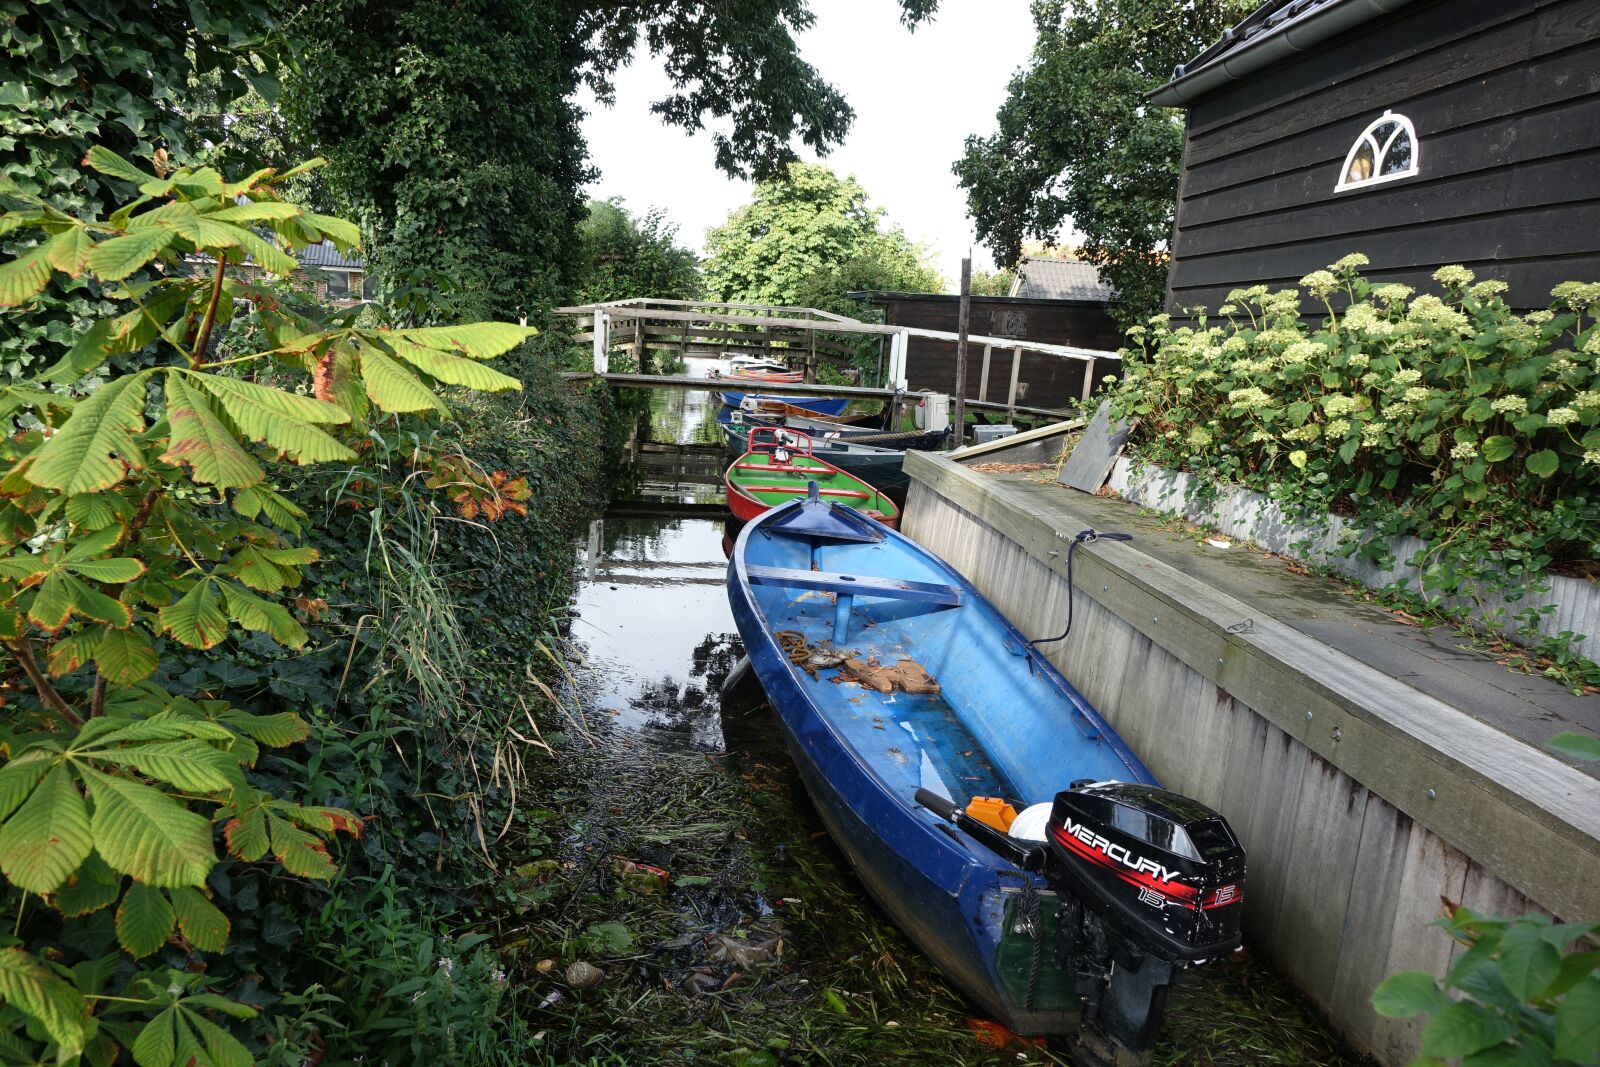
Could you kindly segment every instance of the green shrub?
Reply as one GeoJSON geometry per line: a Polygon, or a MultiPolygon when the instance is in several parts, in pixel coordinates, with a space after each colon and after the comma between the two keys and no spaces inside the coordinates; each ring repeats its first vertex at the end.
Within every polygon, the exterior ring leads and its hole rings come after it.
{"type": "Polygon", "coordinates": [[[1495,588],[1514,598],[1540,583],[1549,564],[1600,555],[1600,333],[1593,320],[1600,284],[1566,283],[1555,288],[1550,309],[1519,316],[1504,303],[1502,282],[1476,282],[1465,267],[1444,267],[1435,274],[1446,296],[1418,295],[1402,284],[1372,284],[1357,274],[1366,257],[1355,254],[1300,280],[1303,289],[1327,308],[1319,326],[1302,323],[1300,289],[1270,292],[1263,286],[1234,291],[1215,318],[1173,328],[1165,315],[1133,331],[1139,350],[1125,352],[1124,378],[1109,388],[1118,414],[1139,417],[1134,452],[1140,459],[1263,491],[1294,509],[1350,515],[1375,535],[1352,549],[1380,564],[1389,565],[1385,538],[1408,533],[1428,543],[1418,558],[1422,593],[1435,601],[1495,588]]]}

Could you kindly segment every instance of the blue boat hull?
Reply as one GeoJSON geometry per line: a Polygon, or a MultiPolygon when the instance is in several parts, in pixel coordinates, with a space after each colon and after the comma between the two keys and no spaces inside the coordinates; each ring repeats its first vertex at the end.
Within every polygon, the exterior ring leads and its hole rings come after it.
{"type": "Polygon", "coordinates": [[[757,401],[775,401],[812,411],[820,415],[835,416],[842,414],[849,402],[847,398],[831,397],[768,396],[727,391],[717,393],[724,405],[733,408],[739,408],[746,397],[750,396],[757,401]]]}
{"type": "Polygon", "coordinates": [[[1077,1029],[1077,1000],[1069,994],[1029,1007],[1023,987],[1001,967],[1008,915],[1026,883],[1053,900],[1043,880],[1012,869],[999,857],[949,828],[913,800],[917,788],[931,788],[962,805],[973,795],[1008,795],[1033,803],[1048,800],[1078,777],[1155,783],[1152,776],[1091,707],[962,576],[909,540],[874,523],[881,540],[847,544],[785,533],[783,526],[803,505],[797,501],[747,524],[734,547],[728,573],[729,600],[751,664],[779,718],[792,755],[829,830],[879,904],[956,985],[991,1015],[1021,1034],[1069,1033],[1077,1029]],[[886,694],[810,676],[790,662],[775,633],[796,630],[813,647],[828,646],[838,624],[837,599],[826,592],[770,584],[774,575],[809,574],[822,578],[847,574],[849,582],[889,579],[959,597],[954,607],[856,594],[841,647],[891,663],[903,655],[914,658],[942,683],[938,695],[886,694]]]}

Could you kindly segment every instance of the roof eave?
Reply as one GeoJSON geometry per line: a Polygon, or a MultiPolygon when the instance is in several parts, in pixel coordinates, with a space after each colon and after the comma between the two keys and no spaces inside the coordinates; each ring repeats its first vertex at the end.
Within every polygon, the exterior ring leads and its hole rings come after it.
{"type": "Polygon", "coordinates": [[[1145,100],[1155,106],[1181,107],[1270,64],[1307,51],[1341,33],[1405,6],[1414,0],[1336,0],[1225,52],[1215,59],[1193,70],[1188,70],[1147,94],[1145,100]]]}

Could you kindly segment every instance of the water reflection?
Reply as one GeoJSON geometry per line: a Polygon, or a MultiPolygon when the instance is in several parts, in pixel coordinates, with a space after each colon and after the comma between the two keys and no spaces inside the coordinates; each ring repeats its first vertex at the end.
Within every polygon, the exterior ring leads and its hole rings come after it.
{"type": "MultiPolygon", "coordinates": [[[[722,748],[718,695],[723,681],[742,653],[725,594],[724,523],[719,518],[602,518],[591,522],[578,565],[581,580],[573,604],[571,637],[589,667],[583,672],[586,706],[627,729],[672,732],[696,747],[722,748]]],[[[709,391],[653,390],[648,432],[643,435],[627,497],[635,501],[720,502],[720,455],[685,456],[650,451],[649,444],[721,443],[715,420],[718,404],[709,391]]],[[[719,361],[690,358],[688,374],[704,377],[719,361]]]]}

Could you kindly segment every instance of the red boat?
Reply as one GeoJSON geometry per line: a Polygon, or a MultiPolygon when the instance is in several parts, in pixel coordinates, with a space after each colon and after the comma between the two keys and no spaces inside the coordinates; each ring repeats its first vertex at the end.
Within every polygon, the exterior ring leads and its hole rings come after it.
{"type": "Polygon", "coordinates": [[[775,506],[806,496],[810,482],[817,482],[822,499],[846,504],[895,529],[900,513],[894,502],[869,484],[812,454],[811,437],[800,431],[771,427],[757,427],[751,431],[747,451],[730,466],[724,476],[729,508],[737,518],[748,521],[775,506]]]}

